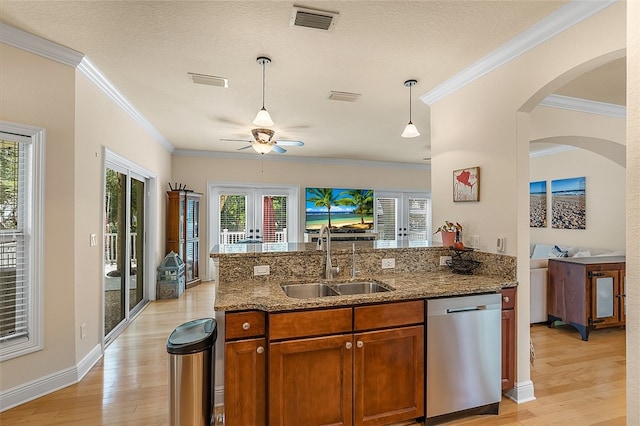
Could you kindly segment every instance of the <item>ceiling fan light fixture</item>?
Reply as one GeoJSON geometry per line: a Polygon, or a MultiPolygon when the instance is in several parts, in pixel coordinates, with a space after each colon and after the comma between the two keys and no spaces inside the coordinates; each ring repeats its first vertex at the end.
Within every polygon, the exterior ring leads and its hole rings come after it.
{"type": "Polygon", "coordinates": [[[262,66],[262,108],[258,112],[253,122],[257,126],[269,127],[275,125],[264,105],[265,101],[265,69],[266,65],[270,63],[271,59],[267,57],[262,56],[257,58],[257,63],[262,66]]]}
{"type": "Polygon", "coordinates": [[[268,143],[256,142],[251,144],[254,150],[259,153],[261,154],[265,154],[271,151],[273,148],[272,144],[268,143]]]}
{"type": "Polygon", "coordinates": [[[408,80],[404,82],[405,87],[409,87],[410,92],[409,101],[409,110],[410,114],[409,121],[401,135],[401,137],[407,138],[411,138],[420,136],[420,134],[416,127],[412,122],[411,95],[411,89],[417,82],[417,80],[408,80]]]}

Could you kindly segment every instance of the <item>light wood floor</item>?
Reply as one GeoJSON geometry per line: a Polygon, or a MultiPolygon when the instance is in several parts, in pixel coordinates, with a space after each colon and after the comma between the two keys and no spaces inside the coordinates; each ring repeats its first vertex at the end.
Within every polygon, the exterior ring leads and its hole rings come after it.
{"type": "MultiPolygon", "coordinates": [[[[204,283],[188,290],[178,299],[152,302],[125,332],[108,347],[103,358],[79,383],[0,414],[0,424],[4,426],[15,425],[168,425],[168,401],[166,338],[176,326],[191,319],[213,317],[213,283],[204,283]]],[[[537,357],[531,373],[537,400],[519,405],[506,398],[502,401],[499,415],[475,416],[447,423],[445,425],[554,425],[571,426],[602,425],[610,426],[625,425],[625,330],[618,328],[599,330],[591,333],[589,342],[582,342],[577,331],[569,327],[548,328],[537,324],[531,330],[537,357]]]]}

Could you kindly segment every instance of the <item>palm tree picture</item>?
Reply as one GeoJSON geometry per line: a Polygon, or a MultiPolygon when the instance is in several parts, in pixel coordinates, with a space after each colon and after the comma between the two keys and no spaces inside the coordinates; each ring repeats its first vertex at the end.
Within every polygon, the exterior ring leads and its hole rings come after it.
{"type": "Polygon", "coordinates": [[[367,189],[306,188],[306,230],[318,230],[324,223],[335,231],[341,230],[364,230],[373,228],[373,205],[374,197],[373,190],[367,189]]]}

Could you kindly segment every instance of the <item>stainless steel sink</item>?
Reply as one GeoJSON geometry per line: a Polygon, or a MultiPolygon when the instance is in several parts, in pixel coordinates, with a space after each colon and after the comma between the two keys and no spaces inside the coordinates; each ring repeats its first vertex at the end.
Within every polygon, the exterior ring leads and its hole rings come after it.
{"type": "Polygon", "coordinates": [[[340,295],[368,294],[372,293],[387,292],[391,290],[390,288],[380,283],[373,281],[366,281],[362,282],[354,282],[338,283],[334,285],[338,291],[340,295]]]}
{"type": "Polygon", "coordinates": [[[293,298],[308,298],[319,297],[338,296],[339,294],[335,289],[324,283],[310,283],[306,284],[295,284],[283,285],[282,287],[286,295],[293,298]]]}
{"type": "Polygon", "coordinates": [[[303,298],[323,297],[345,295],[369,294],[374,293],[391,291],[392,289],[384,284],[374,281],[361,281],[359,282],[325,283],[310,283],[290,284],[282,286],[283,290],[288,297],[305,299],[303,298]]]}

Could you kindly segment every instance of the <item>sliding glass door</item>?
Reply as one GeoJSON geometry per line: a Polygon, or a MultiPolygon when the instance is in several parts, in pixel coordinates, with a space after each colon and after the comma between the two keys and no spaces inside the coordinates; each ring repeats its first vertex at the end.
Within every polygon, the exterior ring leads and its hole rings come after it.
{"type": "Polygon", "coordinates": [[[108,164],[106,170],[105,190],[104,259],[104,329],[105,345],[114,339],[124,328],[132,315],[142,308],[147,299],[145,292],[145,231],[146,179],[127,169],[114,164],[108,164]]]}

